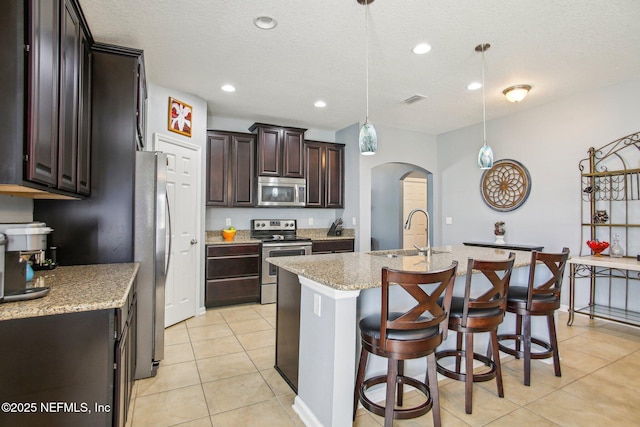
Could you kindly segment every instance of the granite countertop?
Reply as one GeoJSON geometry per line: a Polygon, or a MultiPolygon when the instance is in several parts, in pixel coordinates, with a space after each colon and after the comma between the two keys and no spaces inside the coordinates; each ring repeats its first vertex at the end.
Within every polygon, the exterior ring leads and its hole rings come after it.
{"type": "MultiPolygon", "coordinates": [[[[255,243],[260,243],[260,239],[252,239],[250,236],[250,230],[237,230],[234,240],[230,241],[224,241],[221,235],[221,230],[211,230],[206,232],[205,244],[209,245],[216,244],[232,244],[255,243]]],[[[355,239],[355,229],[343,229],[343,234],[340,236],[327,236],[328,228],[318,228],[316,229],[297,229],[297,236],[303,238],[309,238],[313,240],[336,240],[355,239]]]]}
{"type": "MultiPolygon", "coordinates": [[[[429,263],[424,256],[402,256],[390,258],[385,255],[399,251],[383,251],[328,254],[305,256],[281,257],[266,258],[270,263],[319,283],[337,290],[361,290],[381,286],[381,269],[386,266],[390,268],[411,271],[430,271],[443,269],[451,265],[453,259],[458,261],[457,276],[466,275],[468,258],[488,260],[503,260],[508,257],[509,251],[489,248],[461,246],[455,246],[446,248],[433,248],[440,251],[449,250],[449,252],[433,254],[429,263]]],[[[513,251],[516,255],[514,268],[528,266],[531,260],[531,253],[524,251],[513,251]]]]}
{"type": "Polygon", "coordinates": [[[120,308],[124,305],[139,268],[139,263],[124,263],[122,264],[108,264],[59,267],[53,270],[36,272],[33,280],[29,283],[36,287],[46,286],[51,288],[49,294],[43,297],[32,300],[0,303],[0,321],[7,320],[97,310],[120,308]]]}

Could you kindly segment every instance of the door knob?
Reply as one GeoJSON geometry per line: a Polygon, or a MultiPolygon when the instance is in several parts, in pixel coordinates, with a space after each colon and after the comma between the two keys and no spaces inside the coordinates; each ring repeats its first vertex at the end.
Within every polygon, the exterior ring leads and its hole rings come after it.
{"type": "Polygon", "coordinates": [[[190,242],[191,245],[194,245],[198,243],[197,239],[192,239],[190,242]]]}

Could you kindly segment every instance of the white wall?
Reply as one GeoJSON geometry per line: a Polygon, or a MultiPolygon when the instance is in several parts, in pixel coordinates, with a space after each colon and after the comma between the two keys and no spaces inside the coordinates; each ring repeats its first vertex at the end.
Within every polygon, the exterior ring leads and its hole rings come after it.
{"type": "Polygon", "coordinates": [[[437,136],[438,162],[442,184],[437,190],[442,201],[439,218],[453,217],[453,225],[445,225],[440,219],[434,223],[441,227],[442,244],[458,244],[466,240],[494,241],[494,223],[500,220],[506,222],[506,243],[541,244],[547,250],[558,250],[567,245],[576,256],[581,248],[580,223],[580,203],[581,197],[579,161],[586,157],[588,147],[599,147],[626,135],[640,130],[640,110],[637,105],[640,98],[640,78],[623,84],[585,92],[564,100],[487,122],[487,142],[494,150],[495,159],[511,159],[521,162],[529,171],[532,181],[530,197],[520,208],[511,212],[497,212],[485,205],[480,194],[480,180],[483,172],[476,165],[477,154],[482,142],[482,123],[437,136]]]}
{"type": "MultiPolygon", "coordinates": [[[[174,139],[181,140],[201,147],[201,167],[202,175],[200,179],[204,184],[206,177],[206,145],[207,105],[206,101],[195,95],[153,84],[148,84],[147,115],[147,122],[145,150],[154,150],[153,141],[155,133],[166,135],[174,139]],[[188,137],[168,130],[168,97],[175,98],[192,106],[192,136],[188,137]]],[[[198,241],[205,242],[205,214],[204,210],[205,192],[206,185],[202,185],[200,197],[202,203],[199,207],[200,228],[201,232],[198,241]]],[[[204,310],[204,286],[198,286],[197,306],[199,310],[204,310]]],[[[198,268],[199,273],[198,284],[204,284],[204,268],[198,268]]],[[[199,255],[198,265],[202,265],[204,254],[199,255]]]]}

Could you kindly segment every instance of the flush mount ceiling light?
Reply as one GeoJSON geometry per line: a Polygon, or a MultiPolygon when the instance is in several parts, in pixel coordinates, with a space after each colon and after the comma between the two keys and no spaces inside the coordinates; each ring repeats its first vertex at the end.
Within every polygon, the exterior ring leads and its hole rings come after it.
{"type": "Polygon", "coordinates": [[[274,19],[268,16],[261,16],[254,19],[254,25],[261,29],[268,30],[275,28],[277,25],[277,21],[274,19]]]}
{"type": "Polygon", "coordinates": [[[414,54],[419,55],[425,54],[431,51],[431,49],[432,49],[430,45],[426,43],[420,43],[415,46],[412,51],[414,54]]]}
{"type": "Polygon", "coordinates": [[[375,128],[369,121],[369,60],[368,37],[368,5],[375,0],[355,0],[360,4],[365,5],[365,45],[366,67],[366,116],[365,121],[360,130],[359,135],[359,147],[362,155],[372,155],[376,153],[377,149],[377,134],[375,128]]]}
{"type": "Polygon", "coordinates": [[[326,103],[324,101],[320,100],[319,100],[314,103],[314,106],[318,108],[322,108],[326,107],[326,103]]]}
{"type": "Polygon", "coordinates": [[[236,90],[234,86],[230,84],[226,84],[222,86],[221,89],[222,90],[226,92],[235,92],[235,90],[236,90]]]}
{"type": "Polygon", "coordinates": [[[491,147],[487,145],[486,136],[486,111],[485,88],[485,63],[484,52],[490,48],[490,44],[484,43],[475,47],[475,52],[481,52],[482,56],[482,77],[483,123],[483,144],[478,153],[478,166],[482,169],[491,169],[493,165],[493,153],[491,147]]]}
{"type": "Polygon", "coordinates": [[[482,83],[478,82],[471,82],[467,87],[467,89],[472,91],[480,89],[482,87],[482,83]]]}
{"type": "Polygon", "coordinates": [[[517,103],[523,100],[531,89],[531,85],[514,85],[503,90],[503,94],[504,94],[507,100],[513,103],[517,103]]]}

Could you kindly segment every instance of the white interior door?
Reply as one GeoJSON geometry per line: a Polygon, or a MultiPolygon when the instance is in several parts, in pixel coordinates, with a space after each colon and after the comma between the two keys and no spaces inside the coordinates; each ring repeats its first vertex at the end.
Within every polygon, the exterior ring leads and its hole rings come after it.
{"type": "Polygon", "coordinates": [[[155,134],[155,150],[167,153],[167,192],[169,203],[171,222],[171,244],[170,263],[165,286],[165,328],[195,315],[197,304],[197,292],[200,275],[201,246],[198,241],[201,231],[200,207],[201,157],[200,147],[169,137],[155,134]]]}
{"type": "MultiPolygon", "coordinates": [[[[421,208],[427,210],[427,183],[426,178],[408,177],[403,180],[403,225],[411,211],[416,208],[421,208]]],[[[426,246],[426,218],[422,213],[418,213],[412,217],[411,226],[409,230],[403,229],[403,249],[414,249],[414,244],[420,247],[426,246]]]]}

